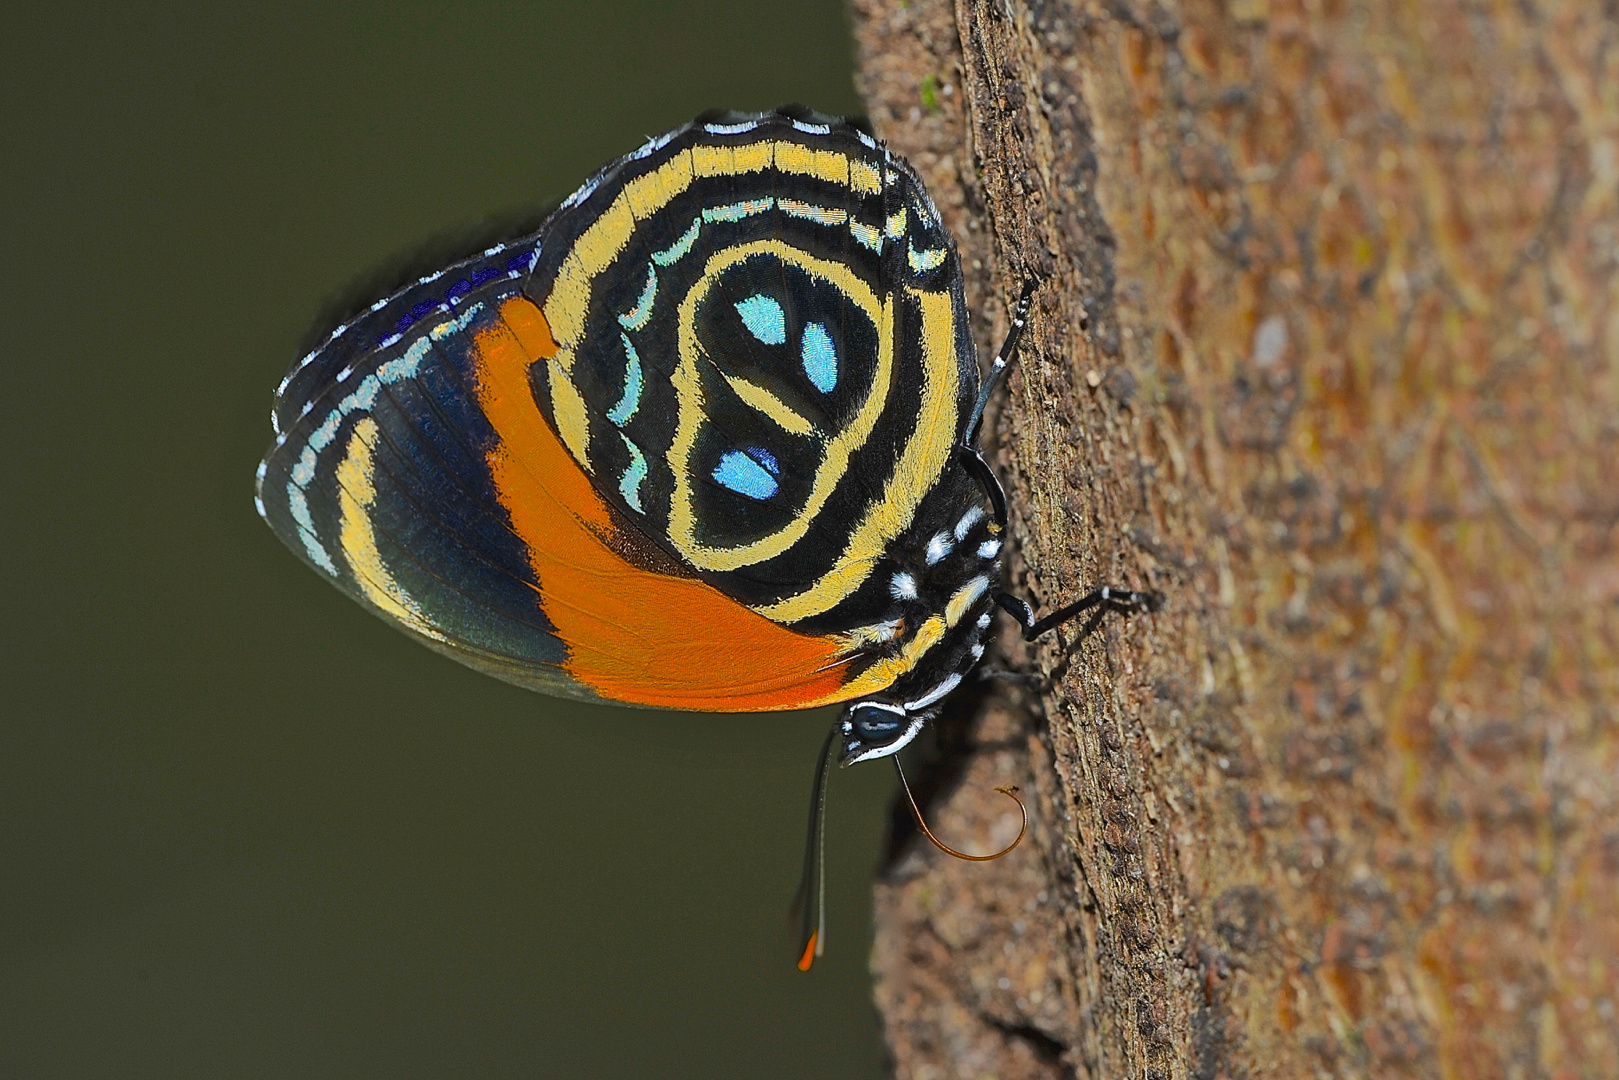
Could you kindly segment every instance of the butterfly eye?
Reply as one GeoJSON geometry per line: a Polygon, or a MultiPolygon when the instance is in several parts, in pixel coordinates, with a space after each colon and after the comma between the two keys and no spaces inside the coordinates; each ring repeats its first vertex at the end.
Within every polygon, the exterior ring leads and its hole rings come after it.
{"type": "Polygon", "coordinates": [[[907,745],[921,733],[929,714],[914,714],[897,705],[866,702],[852,705],[838,725],[842,745],[839,761],[844,766],[894,754],[907,745]]]}
{"type": "Polygon", "coordinates": [[[905,731],[909,725],[903,713],[876,707],[861,707],[853,710],[850,720],[854,735],[867,745],[873,747],[885,746],[905,731]]]}

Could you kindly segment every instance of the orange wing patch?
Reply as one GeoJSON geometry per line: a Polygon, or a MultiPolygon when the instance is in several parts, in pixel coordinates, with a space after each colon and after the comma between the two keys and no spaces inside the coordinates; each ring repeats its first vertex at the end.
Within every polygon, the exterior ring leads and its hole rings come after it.
{"type": "Polygon", "coordinates": [[[632,565],[609,544],[615,527],[610,509],[557,437],[533,400],[528,373],[531,363],[553,356],[558,348],[540,309],[521,295],[501,304],[504,324],[476,335],[477,398],[501,441],[489,457],[495,487],[518,535],[525,541],[546,614],[569,649],[566,671],[607,699],[648,706],[742,712],[806,708],[856,697],[847,685],[849,652],[837,639],[797,634],[755,613],[700,580],[668,576],[632,565]]]}

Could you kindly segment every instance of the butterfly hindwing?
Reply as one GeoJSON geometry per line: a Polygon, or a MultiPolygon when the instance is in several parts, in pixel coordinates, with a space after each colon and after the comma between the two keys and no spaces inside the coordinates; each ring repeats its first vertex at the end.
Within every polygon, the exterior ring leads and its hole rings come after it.
{"type": "Polygon", "coordinates": [[[687,126],[604,171],[553,217],[525,292],[541,307],[560,349],[535,375],[536,395],[570,452],[612,502],[672,554],[736,599],[774,620],[813,632],[856,632],[891,618],[893,601],[878,565],[937,485],[964,481],[948,468],[978,389],[975,353],[967,335],[956,254],[915,174],[873,140],[849,126],[768,114],[687,126]]]}
{"type": "Polygon", "coordinates": [[[978,387],[955,253],[914,173],[867,135],[822,117],[727,115],[673,131],[604,169],[555,212],[534,236],[489,248],[379,300],[296,364],[276,395],[276,441],[259,472],[259,509],[286,544],[353,597],[426,643],[478,669],[551,694],[655,706],[741,711],[804,707],[871,694],[907,677],[942,640],[956,664],[983,628],[976,615],[987,577],[945,591],[946,610],[907,620],[930,535],[983,518],[983,495],[954,463],[978,387]]]}

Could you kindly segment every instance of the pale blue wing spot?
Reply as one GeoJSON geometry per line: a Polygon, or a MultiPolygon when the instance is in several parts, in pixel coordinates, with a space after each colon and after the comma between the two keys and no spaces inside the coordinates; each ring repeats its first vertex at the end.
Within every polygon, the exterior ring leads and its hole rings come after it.
{"type": "Polygon", "coordinates": [[[883,242],[883,233],[877,228],[870,226],[858,221],[850,220],[849,227],[856,241],[874,252],[881,253],[883,242]]]}
{"type": "Polygon", "coordinates": [[[617,426],[622,427],[633,418],[638,408],[643,387],[643,371],[637,352],[627,335],[621,333],[621,338],[626,354],[626,366],[623,391],[620,400],[607,413],[608,418],[617,426]]]}
{"type": "Polygon", "coordinates": [[[585,200],[596,191],[600,183],[600,178],[593,177],[568,197],[562,204],[564,208],[577,205],[585,200]]]}
{"type": "Polygon", "coordinates": [[[311,432],[308,441],[308,447],[318,452],[323,452],[329,445],[334,438],[345,414],[342,406],[348,403],[346,398],[327,417],[320,425],[311,432]]]}
{"type": "Polygon", "coordinates": [[[765,212],[772,208],[776,203],[772,196],[755,200],[748,200],[713,208],[705,208],[702,212],[702,220],[706,222],[736,222],[746,217],[765,212]]]}
{"type": "Polygon", "coordinates": [[[631,456],[631,462],[625,469],[620,481],[620,492],[626,503],[638,513],[644,512],[639,491],[648,473],[648,466],[643,454],[637,445],[621,433],[621,437],[631,456]]]}
{"type": "Polygon", "coordinates": [[[641,294],[631,312],[617,316],[621,324],[626,330],[639,330],[645,327],[651,318],[657,286],[657,275],[654,267],[648,266],[647,271],[647,279],[641,294]]]}
{"type": "Polygon", "coordinates": [[[289,509],[296,523],[307,532],[312,534],[317,531],[307,504],[307,499],[303,490],[295,486],[289,485],[288,492],[289,509]]]}
{"type": "Polygon", "coordinates": [[[762,294],[757,294],[734,304],[749,332],[762,342],[771,345],[780,345],[786,342],[785,314],[779,302],[773,298],[762,294]]]}
{"type": "Polygon", "coordinates": [[[811,383],[822,393],[828,393],[835,388],[838,378],[838,362],[834,343],[824,324],[817,322],[806,325],[801,340],[801,357],[804,370],[811,383]]]}
{"type": "Polygon", "coordinates": [[[288,485],[288,496],[289,510],[299,526],[299,535],[307,554],[312,561],[330,574],[336,576],[337,570],[331,558],[316,537],[316,528],[308,508],[306,496],[302,489],[294,485],[288,485]]]}
{"type": "Polygon", "coordinates": [[[688,230],[670,247],[652,254],[652,261],[658,266],[667,268],[691,251],[699,235],[702,219],[694,219],[688,230]]]}
{"type": "Polygon", "coordinates": [[[378,394],[383,385],[380,373],[366,376],[360,383],[358,388],[352,395],[353,406],[349,411],[358,410],[368,412],[374,407],[378,394]]]}
{"type": "Polygon", "coordinates": [[[812,221],[829,226],[842,225],[848,218],[848,212],[840,208],[829,208],[794,200],[784,198],[777,201],[779,209],[790,216],[812,221]]]}
{"type": "Polygon", "coordinates": [[[721,485],[739,494],[761,501],[771,498],[779,489],[779,485],[769,466],[777,466],[774,457],[756,448],[752,455],[735,450],[725,451],[711,476],[721,485]],[[755,460],[755,456],[764,458],[767,465],[755,460]]]}
{"type": "Polygon", "coordinates": [[[935,269],[944,264],[947,252],[943,249],[926,249],[919,251],[913,245],[908,245],[908,259],[910,267],[913,272],[919,273],[935,269]]]}

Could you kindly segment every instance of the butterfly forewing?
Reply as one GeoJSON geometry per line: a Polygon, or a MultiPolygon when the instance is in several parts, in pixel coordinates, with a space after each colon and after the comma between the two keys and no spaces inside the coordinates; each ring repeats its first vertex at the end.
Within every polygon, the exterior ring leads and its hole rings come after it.
{"type": "Polygon", "coordinates": [[[959,588],[949,608],[906,624],[928,537],[981,513],[982,495],[953,463],[978,386],[955,253],[914,173],[869,137],[837,122],[736,114],[679,129],[606,168],[557,210],[535,236],[491,248],[392,294],[334,333],[287,375],[274,406],[277,440],[260,471],[260,510],[287,545],[357,599],[429,644],[479,669],[547,692],[649,705],[741,711],[801,707],[878,692],[911,673],[955,624],[973,633],[959,588]]]}
{"type": "Polygon", "coordinates": [[[480,408],[470,378],[471,351],[478,334],[500,324],[500,303],[518,293],[532,250],[506,248],[426,282],[417,283],[346,326],[294,368],[277,400],[277,422],[284,427],[260,471],[260,510],[287,545],[357,599],[424,640],[470,664],[556,692],[593,697],[561,672],[566,650],[541,608],[524,552],[491,481],[485,459],[498,438],[480,408]]]}

